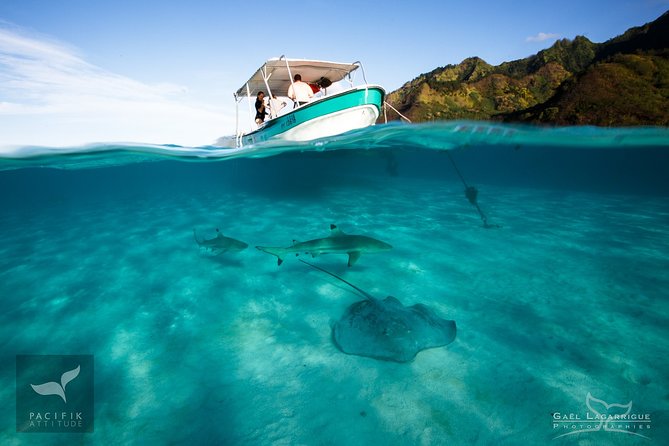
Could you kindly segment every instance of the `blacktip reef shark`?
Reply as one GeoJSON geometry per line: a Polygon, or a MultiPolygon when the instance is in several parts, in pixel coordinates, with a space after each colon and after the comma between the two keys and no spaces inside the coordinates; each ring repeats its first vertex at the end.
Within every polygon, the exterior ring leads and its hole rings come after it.
{"type": "Polygon", "coordinates": [[[356,263],[362,253],[386,251],[392,249],[392,245],[368,236],[347,234],[342,231],[335,225],[330,224],[331,234],[327,237],[301,242],[293,241],[293,245],[288,247],[270,247],[256,246],[256,248],[264,252],[274,255],[278,258],[278,265],[282,265],[284,256],[291,254],[299,255],[301,253],[309,254],[313,257],[323,254],[348,254],[348,266],[350,267],[356,263]]]}
{"type": "Polygon", "coordinates": [[[239,252],[247,248],[248,244],[230,237],[224,236],[217,227],[216,230],[217,236],[211,239],[199,239],[196,232],[194,227],[193,232],[194,238],[199,247],[213,251],[217,255],[228,252],[239,252]]]}

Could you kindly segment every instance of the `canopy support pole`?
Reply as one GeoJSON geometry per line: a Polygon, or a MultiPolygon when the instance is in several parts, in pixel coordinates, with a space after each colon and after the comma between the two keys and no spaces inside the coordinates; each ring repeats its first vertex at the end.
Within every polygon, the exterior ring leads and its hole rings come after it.
{"type": "MultiPolygon", "coordinates": [[[[285,55],[282,55],[279,59],[279,60],[283,59],[286,61],[286,65],[289,77],[294,94],[295,93],[294,86],[294,82],[293,77],[288,61],[288,59],[285,59],[285,55]]],[[[292,101],[292,98],[288,98],[291,99],[292,101]]]]}
{"type": "Polygon", "coordinates": [[[367,82],[365,73],[364,68],[361,62],[359,61],[357,61],[352,64],[357,64],[360,68],[362,73],[363,79],[363,81],[365,85],[365,100],[367,100],[368,94],[368,84],[367,82]]]}
{"type": "Polygon", "coordinates": [[[263,70],[262,76],[267,90],[267,94],[270,99],[272,96],[272,92],[268,82],[271,76],[271,72],[269,76],[268,77],[266,70],[266,66],[263,70]]]}
{"type": "Polygon", "coordinates": [[[250,87],[248,83],[246,84],[247,94],[247,95],[249,111],[249,117],[251,121],[251,122],[255,122],[255,120],[253,116],[253,110],[251,104],[251,96],[250,87]]]}
{"type": "Polygon", "coordinates": [[[269,80],[273,73],[268,74],[267,76],[266,65],[263,70],[262,76],[267,90],[267,102],[269,106],[270,112],[270,120],[276,118],[277,114],[272,106],[273,102],[272,103],[273,94],[269,84],[269,80]]]}
{"type": "Polygon", "coordinates": [[[239,147],[240,136],[239,125],[239,101],[236,93],[233,94],[235,101],[236,105],[235,110],[235,136],[236,146],[239,147]]]}

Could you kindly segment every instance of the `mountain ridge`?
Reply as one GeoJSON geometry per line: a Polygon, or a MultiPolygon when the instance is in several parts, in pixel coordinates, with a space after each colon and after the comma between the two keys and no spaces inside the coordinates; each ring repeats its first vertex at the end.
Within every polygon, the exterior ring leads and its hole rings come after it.
{"type": "Polygon", "coordinates": [[[582,36],[556,41],[552,46],[526,58],[502,63],[494,67],[478,57],[470,57],[455,65],[446,65],[420,75],[388,95],[387,101],[414,122],[457,119],[475,119],[567,125],[589,125],[610,126],[633,125],[669,125],[669,11],[654,21],[638,27],[631,28],[621,35],[602,43],[594,43],[582,36]]]}

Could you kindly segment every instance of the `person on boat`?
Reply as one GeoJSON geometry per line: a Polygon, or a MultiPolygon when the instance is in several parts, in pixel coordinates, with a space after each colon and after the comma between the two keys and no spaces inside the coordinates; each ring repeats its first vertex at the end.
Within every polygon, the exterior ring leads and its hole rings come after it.
{"type": "Polygon", "coordinates": [[[280,110],[282,109],[288,104],[284,101],[279,100],[276,95],[272,94],[268,102],[269,114],[271,118],[277,117],[280,110]]]}
{"type": "Polygon", "coordinates": [[[304,105],[309,102],[310,98],[314,95],[312,88],[307,83],[303,82],[300,74],[294,74],[294,81],[288,89],[287,96],[295,102],[295,107],[304,105]]]}
{"type": "Polygon", "coordinates": [[[255,103],[256,114],[255,119],[256,124],[261,125],[264,121],[267,114],[265,107],[264,96],[264,92],[260,91],[257,96],[255,103]]]}

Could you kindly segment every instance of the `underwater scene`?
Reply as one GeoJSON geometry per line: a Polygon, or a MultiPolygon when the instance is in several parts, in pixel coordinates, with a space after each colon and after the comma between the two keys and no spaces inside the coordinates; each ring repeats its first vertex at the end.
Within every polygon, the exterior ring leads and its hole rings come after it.
{"type": "MultiPolygon", "coordinates": [[[[664,444],[669,434],[669,129],[541,128],[466,122],[413,125],[382,125],[311,143],[272,143],[240,149],[132,144],[96,144],[68,149],[22,147],[0,156],[0,375],[5,385],[0,388],[0,445],[116,444],[325,445],[517,445],[521,444],[604,445],[664,444]],[[19,430],[17,358],[21,355],[92,355],[94,362],[94,428],[88,433],[28,433],[19,430]]],[[[31,383],[36,393],[64,407],[81,379],[64,369],[52,374],[56,391],[31,383]]]]}

